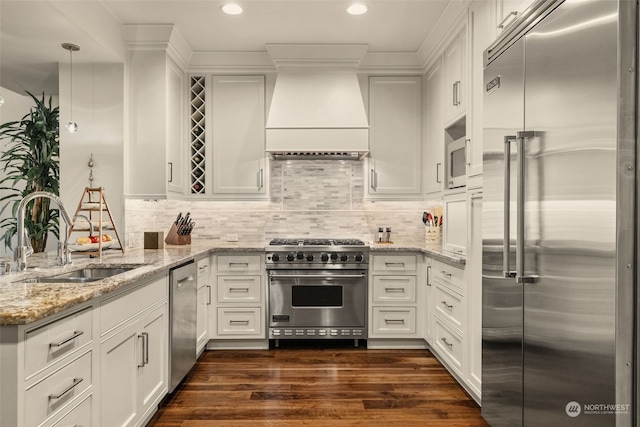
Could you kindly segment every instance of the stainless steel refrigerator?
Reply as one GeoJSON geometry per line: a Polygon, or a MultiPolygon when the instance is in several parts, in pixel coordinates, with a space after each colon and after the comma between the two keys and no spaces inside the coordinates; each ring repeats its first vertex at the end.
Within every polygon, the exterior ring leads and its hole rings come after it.
{"type": "Polygon", "coordinates": [[[634,394],[636,355],[634,293],[636,278],[636,120],[636,1],[623,0],[536,1],[485,53],[484,89],[483,240],[483,330],[482,415],[493,426],[562,426],[599,427],[636,425],[633,412],[637,402],[634,394]]]}

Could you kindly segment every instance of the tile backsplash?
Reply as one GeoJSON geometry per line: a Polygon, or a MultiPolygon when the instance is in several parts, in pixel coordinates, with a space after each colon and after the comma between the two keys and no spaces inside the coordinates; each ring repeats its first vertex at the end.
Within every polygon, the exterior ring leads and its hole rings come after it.
{"type": "Polygon", "coordinates": [[[167,231],[179,212],[190,212],[196,226],[192,233],[193,239],[203,238],[215,240],[226,241],[227,234],[237,234],[240,241],[267,241],[276,237],[357,238],[369,241],[376,239],[378,227],[392,227],[391,238],[394,242],[406,244],[424,244],[424,226],[421,220],[423,211],[437,204],[423,201],[373,201],[364,199],[363,161],[309,160],[271,161],[270,180],[270,199],[263,201],[158,200],[154,201],[131,199],[125,201],[125,237],[128,245],[142,246],[143,231],[167,231]]]}

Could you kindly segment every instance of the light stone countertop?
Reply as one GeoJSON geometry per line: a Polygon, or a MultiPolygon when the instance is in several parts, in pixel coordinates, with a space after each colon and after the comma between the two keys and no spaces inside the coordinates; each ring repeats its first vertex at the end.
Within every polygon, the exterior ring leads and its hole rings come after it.
{"type": "Polygon", "coordinates": [[[119,251],[107,251],[101,260],[82,256],[73,256],[71,266],[38,268],[39,260],[37,254],[28,258],[28,266],[36,267],[23,273],[16,273],[0,276],[0,325],[16,325],[27,324],[59,312],[73,306],[135,283],[142,279],[149,278],[165,273],[172,268],[191,258],[197,259],[206,256],[210,253],[234,251],[263,251],[265,247],[264,242],[254,243],[247,242],[233,243],[211,243],[204,242],[181,246],[167,246],[160,250],[126,249],[124,255],[119,251]],[[134,266],[139,268],[108,278],[92,282],[80,283],[19,283],[25,279],[54,276],[85,267],[86,266],[100,266],[119,267],[134,266]]]}
{"type": "Polygon", "coordinates": [[[383,252],[402,252],[406,251],[408,252],[417,251],[449,264],[458,265],[462,266],[466,264],[466,258],[458,254],[443,251],[442,246],[440,245],[417,245],[397,243],[380,243],[372,242],[368,244],[372,253],[383,252]]]}
{"type": "MultiPolygon", "coordinates": [[[[7,274],[0,277],[0,325],[24,325],[57,313],[71,307],[133,284],[137,283],[141,280],[166,273],[170,269],[192,258],[198,259],[215,252],[246,252],[265,251],[266,242],[234,242],[203,241],[181,246],[166,245],[162,250],[145,250],[140,248],[126,249],[124,254],[113,250],[104,252],[102,260],[81,256],[73,256],[71,266],[38,268],[37,265],[48,261],[35,254],[28,259],[28,272],[7,274]],[[135,266],[133,270],[100,280],[84,283],[20,283],[30,278],[54,276],[82,268],[87,266],[99,266],[120,267],[135,266]]],[[[443,253],[440,247],[406,245],[398,244],[378,244],[370,243],[371,252],[389,252],[418,251],[448,263],[465,264],[465,259],[458,256],[443,253]]]]}

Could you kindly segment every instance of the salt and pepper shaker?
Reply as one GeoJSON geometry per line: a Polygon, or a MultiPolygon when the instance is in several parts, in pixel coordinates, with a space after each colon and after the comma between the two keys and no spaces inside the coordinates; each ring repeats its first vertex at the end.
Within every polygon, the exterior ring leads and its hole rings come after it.
{"type": "Polygon", "coordinates": [[[379,227],[378,230],[378,242],[383,242],[384,240],[384,229],[383,227],[379,227]]]}
{"type": "Polygon", "coordinates": [[[386,228],[385,241],[387,242],[391,242],[391,228],[389,227],[386,228]]]}

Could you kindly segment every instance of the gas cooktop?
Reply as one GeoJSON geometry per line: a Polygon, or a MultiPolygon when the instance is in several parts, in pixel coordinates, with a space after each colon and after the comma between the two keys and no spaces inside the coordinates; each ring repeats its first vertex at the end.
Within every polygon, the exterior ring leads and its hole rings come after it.
{"type": "Polygon", "coordinates": [[[362,240],[356,239],[330,239],[308,238],[277,238],[270,241],[269,245],[272,246],[364,246],[365,244],[362,240]]]}

